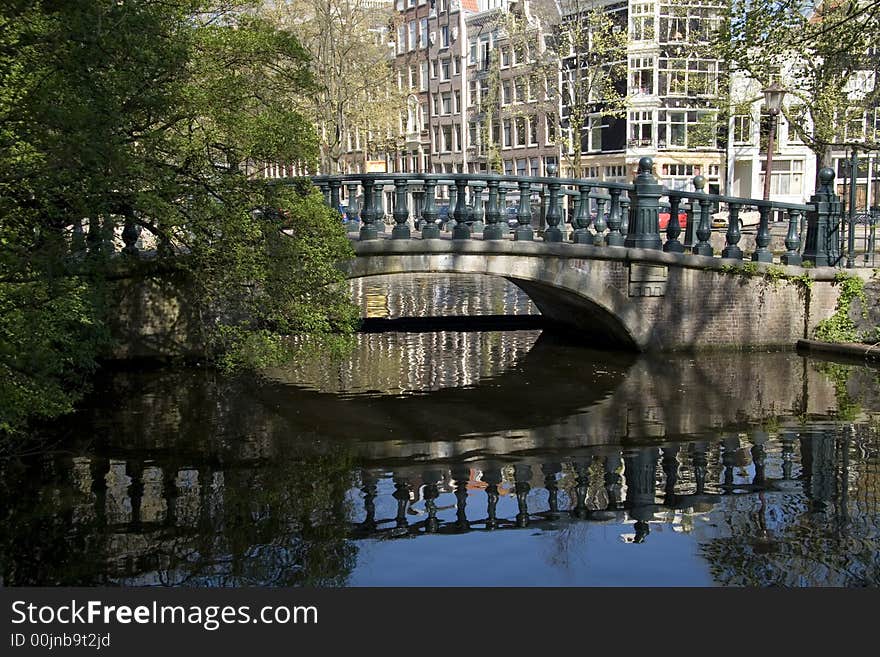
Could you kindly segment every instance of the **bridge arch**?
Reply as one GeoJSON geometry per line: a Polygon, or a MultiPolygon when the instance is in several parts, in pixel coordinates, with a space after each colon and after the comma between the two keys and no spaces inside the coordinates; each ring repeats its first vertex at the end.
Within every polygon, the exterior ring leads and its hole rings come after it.
{"type": "Polygon", "coordinates": [[[382,275],[426,273],[473,274],[502,277],[518,287],[533,301],[545,318],[558,325],[575,330],[591,345],[604,345],[633,350],[644,349],[639,336],[627,320],[631,314],[631,307],[626,296],[610,283],[605,267],[578,267],[558,258],[545,258],[534,252],[536,244],[519,244],[514,253],[456,253],[449,248],[453,244],[447,241],[424,248],[427,242],[421,242],[423,248],[418,253],[412,248],[420,242],[403,243],[399,246],[392,241],[383,240],[378,242],[363,242],[356,245],[357,257],[344,266],[349,279],[382,275]],[[375,252],[378,245],[385,245],[382,253],[375,252]]]}

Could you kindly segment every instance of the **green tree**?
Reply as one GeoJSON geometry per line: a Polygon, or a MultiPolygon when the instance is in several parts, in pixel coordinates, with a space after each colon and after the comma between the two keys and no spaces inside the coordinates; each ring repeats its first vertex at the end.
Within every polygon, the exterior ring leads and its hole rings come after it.
{"type": "Polygon", "coordinates": [[[207,339],[216,352],[232,353],[234,362],[246,362],[242,351],[259,356],[266,345],[277,347],[279,333],[349,330],[354,316],[332,263],[351,254],[339,221],[307,183],[296,187],[267,186],[253,176],[255,161],[315,162],[319,143],[312,125],[295,108],[300,97],[313,89],[308,55],[294,36],[257,17],[255,3],[242,0],[83,1],[75,2],[11,0],[0,7],[0,430],[9,431],[31,416],[51,417],[71,408],[107,338],[109,278],[121,262],[93,241],[87,255],[76,250],[79,226],[88,226],[89,237],[117,237],[123,218],[155,242],[169,267],[186,270],[195,286],[207,339]],[[286,222],[272,221],[252,210],[258,207],[284,208],[286,222]]]}
{"type": "MultiPolygon", "coordinates": [[[[863,149],[878,149],[880,141],[870,110],[877,106],[876,69],[876,44],[880,35],[880,3],[843,0],[821,3],[808,0],[731,0],[725,11],[724,19],[711,44],[712,51],[729,63],[732,77],[737,74],[753,81],[758,92],[775,81],[780,82],[787,91],[788,104],[783,109],[787,120],[797,135],[816,155],[820,166],[831,166],[832,149],[858,146],[863,149]]],[[[748,98],[733,96],[732,103],[739,103],[748,98]]]]}

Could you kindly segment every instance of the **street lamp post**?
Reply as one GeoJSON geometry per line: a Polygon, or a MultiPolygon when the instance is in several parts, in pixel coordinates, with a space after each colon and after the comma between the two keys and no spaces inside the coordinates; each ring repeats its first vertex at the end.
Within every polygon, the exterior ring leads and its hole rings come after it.
{"type": "Polygon", "coordinates": [[[763,200],[768,201],[770,194],[770,185],[772,173],[772,157],[775,146],[776,128],[777,118],[781,110],[782,101],[785,91],[777,82],[774,82],[763,90],[765,98],[765,105],[770,116],[770,124],[769,128],[766,161],[766,166],[763,191],[763,200]]]}

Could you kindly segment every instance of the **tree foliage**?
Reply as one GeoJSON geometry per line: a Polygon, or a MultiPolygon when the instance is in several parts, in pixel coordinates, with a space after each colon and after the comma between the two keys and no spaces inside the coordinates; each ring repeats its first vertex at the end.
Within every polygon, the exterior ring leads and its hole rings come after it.
{"type": "MultiPolygon", "coordinates": [[[[865,112],[876,107],[878,90],[876,83],[877,63],[876,44],[880,35],[880,3],[851,0],[818,3],[810,0],[731,0],[726,10],[725,20],[713,39],[712,50],[729,63],[732,71],[745,76],[756,83],[750,91],[760,90],[777,80],[788,92],[788,106],[783,108],[790,125],[797,135],[817,156],[822,166],[831,165],[831,149],[857,145],[861,148],[878,149],[880,141],[871,115],[865,135],[865,112]]],[[[734,103],[748,99],[732,98],[734,103]]]]}
{"type": "Polygon", "coordinates": [[[389,57],[387,27],[391,18],[390,12],[364,0],[296,0],[292,2],[268,2],[265,12],[274,22],[295,34],[311,56],[310,70],[315,84],[312,92],[299,98],[297,105],[312,121],[317,128],[320,139],[321,170],[326,173],[341,173],[341,157],[348,151],[348,137],[360,133],[365,147],[368,138],[373,149],[380,151],[395,146],[402,114],[405,110],[405,94],[398,88],[389,57]]]}
{"type": "Polygon", "coordinates": [[[222,327],[234,326],[239,336],[267,332],[346,330],[353,317],[331,263],[351,253],[340,223],[309,185],[270,188],[252,176],[254,161],[316,161],[319,141],[311,124],[296,108],[300,97],[314,90],[308,54],[295,37],[258,17],[255,4],[242,0],[81,0],[77,2],[8,0],[0,10],[0,430],[10,430],[32,415],[51,417],[70,408],[106,339],[108,273],[118,269],[118,259],[93,245],[87,256],[75,250],[78,226],[88,225],[90,237],[109,236],[125,217],[161,248],[159,253],[190,272],[204,311],[206,336],[217,349],[233,347],[222,327]],[[285,224],[252,211],[257,207],[284,208],[285,224]]]}

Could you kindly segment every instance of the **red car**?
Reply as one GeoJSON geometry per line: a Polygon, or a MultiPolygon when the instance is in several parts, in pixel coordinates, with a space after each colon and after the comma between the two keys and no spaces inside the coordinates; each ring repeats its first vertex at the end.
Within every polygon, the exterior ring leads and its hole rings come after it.
{"type": "MultiPolygon", "coordinates": [[[[670,219],[671,215],[669,211],[661,211],[659,214],[659,227],[662,231],[666,229],[670,219]]],[[[678,216],[679,220],[679,224],[682,230],[685,228],[687,220],[687,212],[680,210],[678,216]]]]}

